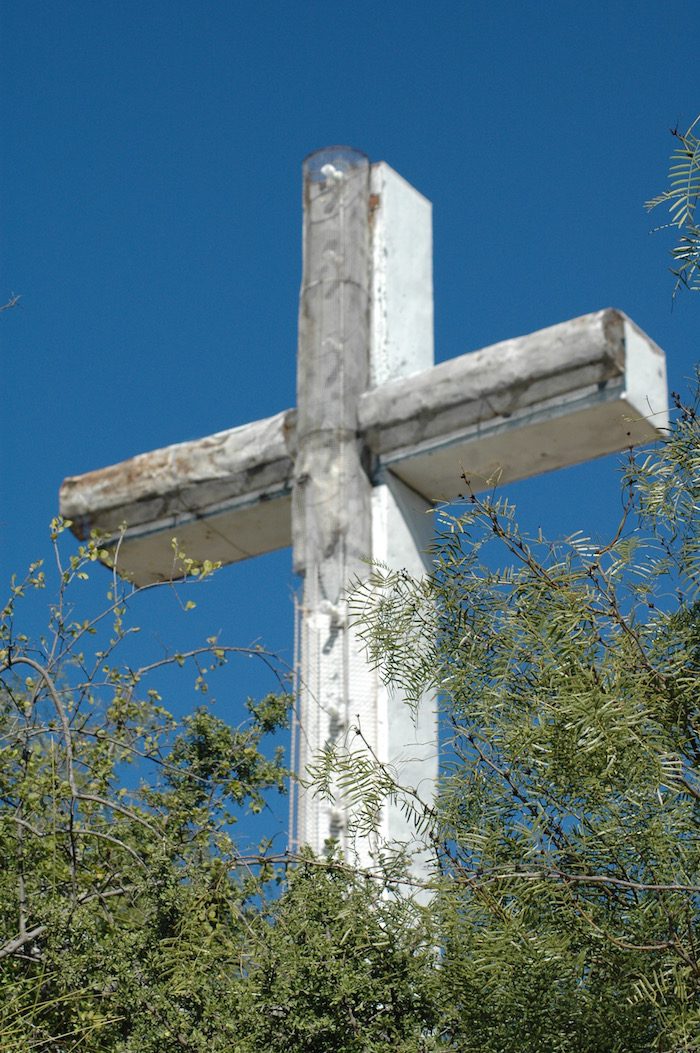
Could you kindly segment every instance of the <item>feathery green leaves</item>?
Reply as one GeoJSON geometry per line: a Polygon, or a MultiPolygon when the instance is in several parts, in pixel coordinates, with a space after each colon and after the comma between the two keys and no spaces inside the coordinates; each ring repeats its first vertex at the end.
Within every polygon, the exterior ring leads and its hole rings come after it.
{"type": "Polygon", "coordinates": [[[697,292],[700,288],[700,228],[695,221],[695,212],[700,194],[700,140],[695,130],[700,120],[699,115],[683,135],[674,129],[672,133],[677,141],[671,157],[668,189],[645,203],[648,211],[667,204],[670,216],[669,222],[658,229],[677,228],[680,233],[678,243],[671,249],[674,265],[671,269],[676,278],[674,296],[682,285],[697,292]]]}

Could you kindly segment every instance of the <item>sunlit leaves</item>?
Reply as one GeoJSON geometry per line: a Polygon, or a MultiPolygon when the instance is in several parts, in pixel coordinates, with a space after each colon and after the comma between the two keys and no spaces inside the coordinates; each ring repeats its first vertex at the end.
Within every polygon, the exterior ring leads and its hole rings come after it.
{"type": "Polygon", "coordinates": [[[699,116],[683,134],[673,131],[677,144],[671,157],[668,189],[646,203],[646,208],[650,210],[667,204],[670,218],[665,227],[677,228],[680,232],[678,241],[672,250],[674,265],[671,269],[677,280],[674,295],[681,285],[695,291],[700,290],[700,229],[695,221],[695,212],[700,194],[700,140],[695,131],[699,121],[699,116]]]}
{"type": "MultiPolygon", "coordinates": [[[[130,622],[141,591],[113,578],[106,609],[85,616],[71,596],[106,553],[95,536],[64,560],[58,547],[65,523],[52,523],[59,582],[58,596],[49,606],[49,628],[45,638],[33,642],[17,629],[22,603],[46,582],[37,563],[21,581],[13,581],[3,615],[0,681],[0,929],[0,984],[0,1046],[19,1050],[32,1048],[161,1051],[176,1034],[187,1035],[188,1048],[211,1048],[212,1029],[223,1016],[217,998],[239,975],[235,972],[208,987],[199,974],[204,941],[214,941],[208,959],[221,972],[238,955],[245,928],[238,923],[242,905],[260,897],[275,873],[260,855],[243,864],[229,831],[241,810],[261,811],[267,790],[282,790],[286,773],[281,756],[263,747],[263,740],[285,724],[289,698],[283,692],[240,707],[241,724],[235,729],[205,708],[177,720],[166,707],[174,691],[169,669],[180,670],[179,699],[209,690],[209,681],[239,650],[212,638],[198,646],[144,663],[130,645],[136,628],[130,622]],[[198,982],[209,1008],[192,1005],[191,992],[198,982]]],[[[285,676],[272,656],[257,648],[243,652],[260,657],[281,686],[285,676]]],[[[189,564],[195,584],[214,571],[214,564],[189,564]]]]}

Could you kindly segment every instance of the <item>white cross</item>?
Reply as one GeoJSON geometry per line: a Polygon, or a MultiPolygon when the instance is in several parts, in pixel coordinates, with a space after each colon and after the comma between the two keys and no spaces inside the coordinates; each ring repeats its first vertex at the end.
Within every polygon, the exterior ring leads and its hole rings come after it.
{"type": "MultiPolygon", "coordinates": [[[[119,549],[119,571],[138,585],[173,577],[173,535],[190,557],[230,563],[292,544],[295,570],[304,579],[300,616],[301,669],[292,761],[301,775],[326,743],[341,739],[356,722],[377,758],[431,802],[437,778],[437,725],[434,698],[424,698],[416,714],[382,684],[367,663],[345,612],[345,588],[354,577],[367,575],[369,558],[419,574],[426,570],[433,523],[426,513],[436,501],[456,499],[465,473],[475,491],[656,439],[667,425],[665,363],[661,350],[619,311],[608,309],[433,366],[432,245],[431,204],[384,163],[370,165],[363,154],[341,147],[315,152],[304,164],[304,251],[300,301],[297,409],[204,438],[141,455],[121,464],[64,480],[60,507],[80,538],[94,528],[115,535],[124,521],[129,527],[119,549]]],[[[291,847],[308,843],[318,852],[331,835],[347,845],[347,812],[340,796],[334,805],[296,789],[291,847]]],[[[388,840],[406,843],[421,861],[415,832],[398,807],[388,805],[382,813],[381,832],[388,840]]],[[[361,863],[369,859],[369,845],[354,846],[361,863]]]]}

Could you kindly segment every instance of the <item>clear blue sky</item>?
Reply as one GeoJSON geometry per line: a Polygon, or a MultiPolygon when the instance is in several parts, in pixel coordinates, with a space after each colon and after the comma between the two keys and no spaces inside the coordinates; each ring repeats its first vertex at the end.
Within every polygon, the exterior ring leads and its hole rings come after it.
{"type": "MultiPolygon", "coordinates": [[[[670,125],[687,126],[699,110],[700,7],[696,1],[518,2],[282,2],[254,4],[172,0],[108,3],[3,0],[0,26],[2,123],[2,298],[21,292],[21,306],[0,318],[3,360],[0,502],[0,581],[48,551],[47,531],[62,477],[116,462],[134,454],[266,416],[294,404],[297,300],[300,277],[300,171],[303,155],[326,144],[347,143],[388,162],[434,202],[436,354],[439,360],[606,306],[622,308],[668,352],[671,386],[683,390],[696,362],[700,299],[685,295],[671,311],[672,281],[666,270],[669,239],[648,232],[662,217],[646,217],[641,204],[665,185],[670,125]]],[[[221,573],[191,617],[189,635],[220,630],[234,644],[260,640],[291,655],[291,559],[286,551],[221,573]]],[[[619,512],[614,459],[522,484],[513,490],[527,517],[554,533],[606,531],[619,512]]],[[[158,640],[180,632],[159,600],[154,602],[147,630],[158,640]]],[[[241,691],[256,690],[258,679],[246,669],[240,675],[241,691]]],[[[226,703],[233,720],[241,713],[236,698],[226,703]]]]}

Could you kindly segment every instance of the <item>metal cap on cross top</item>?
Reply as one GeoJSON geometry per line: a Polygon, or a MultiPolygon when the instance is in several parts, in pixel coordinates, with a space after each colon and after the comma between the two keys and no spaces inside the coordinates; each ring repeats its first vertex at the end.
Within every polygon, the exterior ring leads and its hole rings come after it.
{"type": "MultiPolygon", "coordinates": [[[[60,508],[81,539],[94,528],[116,540],[124,523],[128,524],[119,544],[119,573],[138,584],[171,579],[181,572],[170,543],[174,535],[189,557],[232,563],[291,544],[303,583],[299,630],[301,649],[292,762],[300,776],[327,743],[358,749],[351,729],[358,725],[372,755],[430,803],[436,790],[438,755],[435,698],[426,696],[415,710],[379,681],[344,613],[346,587],[375,560],[419,575],[428,571],[432,523],[426,513],[438,502],[456,499],[467,475],[474,492],[658,439],[667,426],[667,391],[664,353],[621,311],[605,309],[433,365],[432,220],[430,203],[385,163],[370,164],[364,154],[347,147],[329,147],[310,154],[304,162],[304,254],[299,319],[297,407],[217,434],[161,449],[63,481],[60,508]]],[[[419,872],[429,864],[419,832],[395,804],[384,805],[376,838],[350,843],[351,812],[339,789],[335,803],[320,800],[298,784],[292,795],[291,848],[306,844],[320,852],[330,836],[361,862],[368,862],[381,839],[404,844],[419,872]]]]}

